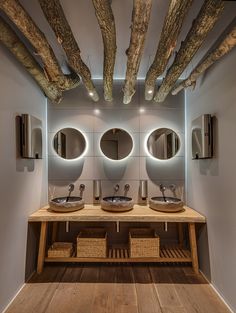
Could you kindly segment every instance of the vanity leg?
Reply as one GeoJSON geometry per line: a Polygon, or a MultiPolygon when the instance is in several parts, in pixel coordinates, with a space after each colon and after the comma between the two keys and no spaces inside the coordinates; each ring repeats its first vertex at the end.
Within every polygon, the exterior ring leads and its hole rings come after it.
{"type": "Polygon", "coordinates": [[[195,273],[198,274],[199,272],[198,258],[197,249],[196,234],[195,223],[189,223],[189,236],[190,246],[192,262],[192,266],[195,273]]]}
{"type": "Polygon", "coordinates": [[[52,239],[51,237],[52,244],[56,241],[58,228],[58,222],[53,222],[52,227],[52,239]]]}
{"type": "Polygon", "coordinates": [[[183,232],[183,223],[177,223],[178,231],[178,235],[179,247],[182,248],[183,248],[184,237],[183,232]]]}
{"type": "Polygon", "coordinates": [[[43,270],[45,254],[46,244],[47,230],[48,222],[41,222],[40,240],[39,243],[38,259],[37,268],[37,273],[40,274],[41,274],[43,270]]]}

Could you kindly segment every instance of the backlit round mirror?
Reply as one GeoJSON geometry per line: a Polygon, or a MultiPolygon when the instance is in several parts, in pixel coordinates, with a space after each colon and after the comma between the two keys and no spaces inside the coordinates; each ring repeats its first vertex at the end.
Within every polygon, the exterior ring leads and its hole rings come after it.
{"type": "Polygon", "coordinates": [[[100,143],[100,147],[104,155],[108,158],[114,160],[121,160],[125,158],[131,153],[133,146],[133,142],[132,138],[129,133],[122,129],[117,128],[113,128],[104,133],[101,139],[100,143]]]}
{"type": "Polygon", "coordinates": [[[54,137],[53,142],[54,149],[57,154],[61,157],[65,159],[75,159],[79,157],[84,153],[86,146],[86,142],[84,137],[82,133],[79,131],[73,128],[65,128],[60,130],[59,130],[54,137]]]}
{"type": "Polygon", "coordinates": [[[148,138],[147,143],[147,148],[150,154],[155,158],[163,160],[168,159],[169,159],[175,156],[179,149],[180,145],[180,140],[178,136],[173,130],[166,128],[160,128],[152,132],[148,138]]]}

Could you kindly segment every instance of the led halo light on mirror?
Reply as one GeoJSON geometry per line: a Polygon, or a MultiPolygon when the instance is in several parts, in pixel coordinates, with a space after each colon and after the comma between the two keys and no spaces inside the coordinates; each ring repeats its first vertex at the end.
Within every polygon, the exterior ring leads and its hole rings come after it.
{"type": "Polygon", "coordinates": [[[113,128],[108,130],[102,135],[102,136],[100,140],[100,148],[103,155],[110,160],[116,161],[120,161],[125,159],[132,153],[133,147],[133,140],[131,136],[128,132],[123,129],[119,128],[113,128]]]}
{"type": "Polygon", "coordinates": [[[53,146],[54,150],[57,154],[59,156],[64,159],[68,160],[72,160],[77,159],[83,156],[85,152],[87,147],[87,143],[85,138],[83,134],[78,130],[74,128],[63,128],[58,131],[55,135],[53,139],[53,146]]]}
{"type": "Polygon", "coordinates": [[[167,128],[160,128],[151,132],[151,133],[148,137],[146,143],[146,148],[149,155],[155,159],[163,160],[167,160],[172,158],[176,155],[179,150],[180,146],[180,139],[176,132],[171,129],[167,128]]]}

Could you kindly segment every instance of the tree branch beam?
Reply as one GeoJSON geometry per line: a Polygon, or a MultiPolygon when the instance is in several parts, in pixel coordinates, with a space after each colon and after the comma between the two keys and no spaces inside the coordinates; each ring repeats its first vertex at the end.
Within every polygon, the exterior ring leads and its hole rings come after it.
{"type": "Polygon", "coordinates": [[[19,2],[18,0],[0,0],[0,8],[13,22],[25,36],[30,42],[35,49],[37,54],[41,57],[46,75],[50,81],[56,83],[61,90],[66,90],[77,87],[79,83],[79,77],[75,76],[64,75],[58,63],[53,51],[48,42],[45,36],[37,26],[32,19],[19,2]]]}
{"type": "Polygon", "coordinates": [[[163,81],[158,91],[155,96],[154,100],[158,102],[163,102],[167,96],[174,86],[176,82],[187,66],[204,41],[207,35],[214,26],[219,17],[223,11],[225,6],[224,1],[218,0],[205,0],[203,5],[197,17],[194,21],[191,28],[176,55],[173,63],[167,72],[166,76],[163,81]]]}
{"type": "Polygon", "coordinates": [[[234,26],[226,36],[214,50],[210,49],[212,50],[207,55],[191,73],[187,79],[182,82],[172,91],[172,95],[176,95],[178,93],[183,89],[191,86],[195,86],[197,80],[202,73],[203,73],[211,66],[217,61],[230,52],[236,45],[236,26],[234,26]]]}
{"type": "Polygon", "coordinates": [[[104,56],[103,75],[104,83],[103,81],[104,89],[104,97],[106,101],[112,101],[113,78],[115,62],[116,52],[117,47],[116,46],[116,34],[115,23],[110,0],[93,0],[93,4],[95,9],[95,13],[101,30],[103,40],[104,50],[104,56]]]}
{"type": "Polygon", "coordinates": [[[8,24],[0,17],[0,42],[7,47],[16,58],[25,68],[31,75],[38,84],[47,97],[54,103],[59,103],[62,97],[62,91],[58,88],[56,84],[49,82],[46,78],[42,69],[30,53],[24,44],[20,40],[16,34],[8,24]]]}
{"type": "Polygon", "coordinates": [[[79,47],[75,39],[70,26],[66,18],[62,7],[59,0],[38,0],[45,16],[53,30],[58,40],[65,52],[70,66],[77,74],[81,76],[83,82],[90,96],[94,101],[98,101],[99,97],[92,81],[91,74],[89,69],[83,61],[80,54],[81,54],[79,47]]]}
{"type": "Polygon", "coordinates": [[[172,53],[176,46],[178,37],[181,30],[184,19],[187,14],[192,3],[192,0],[171,0],[169,6],[167,14],[165,18],[159,42],[154,60],[147,73],[145,83],[145,99],[149,101],[153,99],[155,87],[156,80],[164,71],[172,54],[172,53]]]}
{"type": "Polygon", "coordinates": [[[127,56],[127,62],[126,77],[124,86],[123,90],[124,94],[123,99],[123,103],[126,104],[130,103],[135,92],[135,85],[140,64],[142,55],[144,48],[144,44],[147,31],[149,23],[152,4],[152,0],[133,0],[133,8],[132,17],[131,34],[129,47],[126,52],[127,56]]]}

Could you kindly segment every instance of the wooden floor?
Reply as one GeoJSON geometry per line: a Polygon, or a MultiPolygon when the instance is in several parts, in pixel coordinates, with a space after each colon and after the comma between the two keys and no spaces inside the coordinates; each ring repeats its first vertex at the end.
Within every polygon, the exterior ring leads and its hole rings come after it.
{"type": "Polygon", "coordinates": [[[41,275],[35,275],[26,285],[10,306],[6,313],[124,313],[228,313],[229,311],[221,301],[207,282],[199,275],[194,275],[190,267],[169,267],[158,265],[147,266],[141,265],[103,265],[92,264],[82,266],[83,265],[47,265],[41,275]]]}

